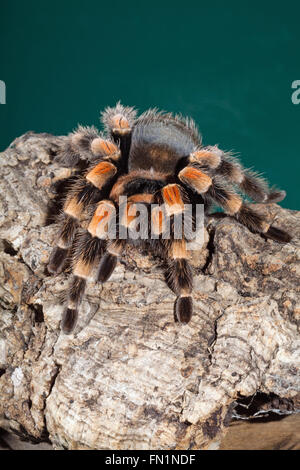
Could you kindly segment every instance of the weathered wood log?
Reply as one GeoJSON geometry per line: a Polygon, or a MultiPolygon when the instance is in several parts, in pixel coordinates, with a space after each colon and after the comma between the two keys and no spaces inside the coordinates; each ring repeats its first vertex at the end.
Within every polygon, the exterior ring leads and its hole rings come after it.
{"type": "Polygon", "coordinates": [[[48,437],[57,449],[217,449],[239,399],[255,395],[258,391],[288,402],[287,414],[300,410],[299,351],[300,302],[299,295],[300,212],[285,210],[276,205],[256,205],[276,225],[287,229],[295,236],[290,244],[282,245],[253,234],[230,218],[210,217],[207,226],[208,235],[206,245],[201,251],[191,251],[195,275],[195,313],[189,325],[177,325],[173,320],[174,295],[166,286],[159,258],[128,248],[110,281],[101,287],[91,282],[81,309],[80,319],[74,335],[66,336],[61,333],[62,294],[68,282],[68,272],[52,278],[45,269],[56,231],[55,225],[45,226],[44,221],[48,201],[53,195],[50,188],[52,182],[69,173],[54,161],[54,157],[65,137],[29,133],[17,139],[1,154],[0,235],[2,250],[0,257],[0,427],[40,441],[48,437]]]}

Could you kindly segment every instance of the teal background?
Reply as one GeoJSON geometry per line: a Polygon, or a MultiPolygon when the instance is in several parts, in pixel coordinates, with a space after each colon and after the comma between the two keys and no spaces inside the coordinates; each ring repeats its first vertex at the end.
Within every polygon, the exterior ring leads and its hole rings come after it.
{"type": "Polygon", "coordinates": [[[244,165],[264,173],[270,182],[286,190],[288,194],[282,205],[294,209],[300,209],[298,192],[300,144],[299,134],[300,106],[291,104],[292,82],[300,78],[300,29],[299,24],[300,2],[242,1],[153,1],[149,2],[117,0],[107,2],[99,1],[2,1],[0,25],[1,57],[0,79],[7,83],[7,105],[0,105],[0,151],[16,137],[29,130],[65,135],[79,123],[87,125],[99,123],[98,118],[100,110],[120,99],[123,104],[134,105],[141,111],[156,106],[165,110],[191,115],[198,122],[205,144],[219,143],[222,148],[238,152],[244,165]]]}

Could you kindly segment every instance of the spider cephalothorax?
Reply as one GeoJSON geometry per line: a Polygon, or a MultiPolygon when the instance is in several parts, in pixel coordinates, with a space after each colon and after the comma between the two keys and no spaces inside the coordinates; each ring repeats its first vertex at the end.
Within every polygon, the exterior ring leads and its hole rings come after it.
{"type": "Polygon", "coordinates": [[[214,203],[250,230],[279,242],[290,242],[290,236],[285,232],[272,226],[257,212],[241,198],[243,193],[254,201],[268,203],[281,201],[285,195],[284,191],[269,190],[265,181],[252,172],[244,170],[239,162],[229,153],[224,152],[216,146],[202,146],[200,135],[193,120],[151,109],[137,118],[134,108],[125,107],[118,103],[115,108],[107,108],[102,114],[105,134],[92,127],[80,127],[69,135],[58,159],[63,164],[77,169],[75,176],[59,185],[64,189],[65,197],[59,218],[60,228],[56,245],[49,260],[48,271],[57,274],[66,268],[67,260],[71,259],[73,276],[69,289],[61,327],[65,333],[70,333],[74,328],[87,280],[97,265],[97,281],[104,282],[110,277],[127,242],[148,244],[166,259],[168,283],[177,296],[174,309],[175,317],[179,322],[188,323],[192,314],[192,270],[188,262],[186,230],[182,230],[182,237],[175,236],[175,221],[187,212],[187,206],[192,207],[192,221],[196,205],[202,204],[206,213],[214,203]],[[147,218],[146,240],[137,239],[130,233],[138,217],[140,203],[146,207],[147,218]],[[116,221],[112,237],[110,228],[112,220],[116,221]],[[121,236],[126,228],[127,237],[121,236]],[[165,224],[167,217],[171,224],[165,224]],[[166,225],[169,230],[166,237],[166,225]]]}

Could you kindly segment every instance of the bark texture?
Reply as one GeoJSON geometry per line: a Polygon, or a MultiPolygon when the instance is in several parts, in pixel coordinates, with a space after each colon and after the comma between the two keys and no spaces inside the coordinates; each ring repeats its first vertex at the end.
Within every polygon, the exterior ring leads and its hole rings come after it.
{"type": "MultiPolygon", "coordinates": [[[[44,219],[53,181],[69,174],[69,170],[58,165],[53,159],[65,137],[28,133],[14,141],[1,156],[0,202],[1,206],[0,235],[2,250],[0,256],[0,426],[36,441],[49,439],[56,449],[218,449],[220,440],[239,406],[250,407],[244,400],[261,394],[271,398],[273,412],[291,414],[300,410],[299,347],[300,302],[299,295],[300,212],[283,209],[276,205],[256,205],[274,224],[289,230],[294,236],[292,243],[281,245],[253,234],[230,218],[212,217],[208,220],[206,245],[200,250],[191,252],[195,272],[194,291],[194,316],[188,325],[176,325],[173,320],[174,295],[165,284],[160,260],[148,254],[128,248],[112,277],[103,287],[90,282],[81,310],[80,320],[74,335],[64,336],[59,329],[62,310],[62,295],[68,283],[68,273],[51,278],[44,270],[57,232],[55,225],[44,226],[44,219]]],[[[255,412],[264,412],[259,404],[255,412]]]]}

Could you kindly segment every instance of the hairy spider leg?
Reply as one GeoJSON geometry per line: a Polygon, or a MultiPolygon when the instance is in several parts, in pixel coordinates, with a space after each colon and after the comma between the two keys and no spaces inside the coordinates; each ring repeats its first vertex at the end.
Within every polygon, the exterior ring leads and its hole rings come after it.
{"type": "Polygon", "coordinates": [[[197,164],[202,169],[212,170],[212,175],[221,175],[228,181],[238,186],[241,191],[252,199],[257,202],[270,203],[279,202],[283,200],[286,195],[285,191],[277,190],[269,190],[268,186],[266,181],[256,173],[252,171],[244,169],[240,163],[228,152],[224,152],[216,146],[207,146],[199,149],[189,155],[189,160],[191,164],[197,164]]]}
{"type": "Polygon", "coordinates": [[[78,178],[71,187],[67,195],[59,221],[62,227],[58,235],[58,240],[57,245],[52,252],[48,265],[48,271],[52,273],[60,273],[66,266],[69,251],[73,243],[77,228],[85,212],[91,205],[105,197],[105,189],[113,180],[118,171],[118,167],[114,162],[115,156],[120,154],[118,147],[112,142],[98,137],[91,141],[91,146],[95,155],[99,157],[89,166],[84,175],[78,178]]]}
{"type": "Polygon", "coordinates": [[[286,243],[291,240],[291,236],[284,231],[270,225],[263,216],[249,206],[239,195],[235,193],[233,189],[226,187],[226,184],[219,176],[211,177],[198,168],[193,166],[188,166],[179,172],[179,178],[183,183],[202,195],[206,200],[206,198],[224,209],[225,213],[233,217],[239,222],[255,233],[259,233],[278,242],[286,243]]]}

